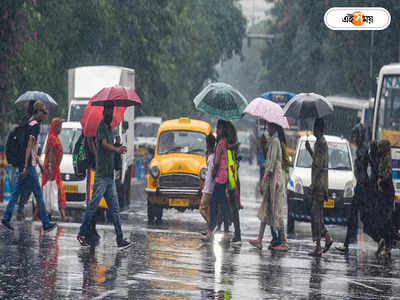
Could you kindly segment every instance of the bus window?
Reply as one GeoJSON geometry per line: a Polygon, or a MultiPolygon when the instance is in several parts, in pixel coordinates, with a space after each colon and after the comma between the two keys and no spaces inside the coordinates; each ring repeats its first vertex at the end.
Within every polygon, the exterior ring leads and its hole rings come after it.
{"type": "Polygon", "coordinates": [[[386,139],[390,140],[392,144],[399,144],[398,138],[400,129],[400,75],[392,75],[390,76],[385,76],[383,80],[382,88],[379,101],[379,109],[378,114],[379,120],[378,122],[379,126],[377,139],[386,139]]]}

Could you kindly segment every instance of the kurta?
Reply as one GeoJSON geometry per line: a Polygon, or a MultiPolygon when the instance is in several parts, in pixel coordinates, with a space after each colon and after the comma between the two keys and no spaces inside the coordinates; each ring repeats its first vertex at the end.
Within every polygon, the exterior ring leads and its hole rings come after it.
{"type": "Polygon", "coordinates": [[[287,203],[285,181],[282,166],[282,150],[280,141],[276,132],[271,139],[267,150],[265,171],[268,175],[264,188],[263,200],[258,212],[258,217],[260,221],[274,227],[278,228],[282,223],[287,215],[287,203]]]}

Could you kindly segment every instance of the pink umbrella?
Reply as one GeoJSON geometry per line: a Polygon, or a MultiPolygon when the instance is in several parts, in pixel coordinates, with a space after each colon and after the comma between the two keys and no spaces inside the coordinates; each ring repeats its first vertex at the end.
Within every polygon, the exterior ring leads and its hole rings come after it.
{"type": "Polygon", "coordinates": [[[283,111],[279,104],[273,102],[269,100],[262,98],[255,98],[247,105],[243,112],[244,113],[257,118],[261,118],[265,120],[270,123],[274,123],[279,125],[283,128],[289,128],[289,124],[286,117],[284,116],[283,111]]]}

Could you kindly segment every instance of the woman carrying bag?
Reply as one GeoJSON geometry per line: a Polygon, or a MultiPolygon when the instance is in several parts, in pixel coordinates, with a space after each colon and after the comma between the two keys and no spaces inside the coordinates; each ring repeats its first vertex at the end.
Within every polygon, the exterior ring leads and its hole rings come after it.
{"type": "Polygon", "coordinates": [[[47,182],[55,180],[57,185],[58,191],[58,208],[60,212],[62,222],[70,222],[70,217],[67,217],[65,212],[66,204],[66,198],[62,180],[60,170],[60,166],[62,159],[64,151],[62,144],[58,136],[60,134],[62,126],[62,120],[59,118],[53,118],[50,125],[45,151],[44,170],[42,176],[42,189],[46,184],[47,182]]]}

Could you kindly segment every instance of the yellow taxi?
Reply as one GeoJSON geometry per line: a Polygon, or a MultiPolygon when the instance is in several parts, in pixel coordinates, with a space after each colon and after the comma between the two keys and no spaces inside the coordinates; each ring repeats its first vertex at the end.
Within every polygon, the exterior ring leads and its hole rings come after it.
{"type": "Polygon", "coordinates": [[[157,217],[156,221],[161,222],[163,208],[175,208],[181,211],[198,208],[200,203],[201,191],[204,185],[206,173],[206,136],[213,131],[210,124],[204,121],[197,120],[186,118],[180,118],[171,120],[165,121],[160,125],[157,135],[156,143],[154,151],[154,157],[150,164],[150,171],[147,177],[147,184],[145,190],[147,194],[148,208],[148,220],[151,224],[157,217]]]}

